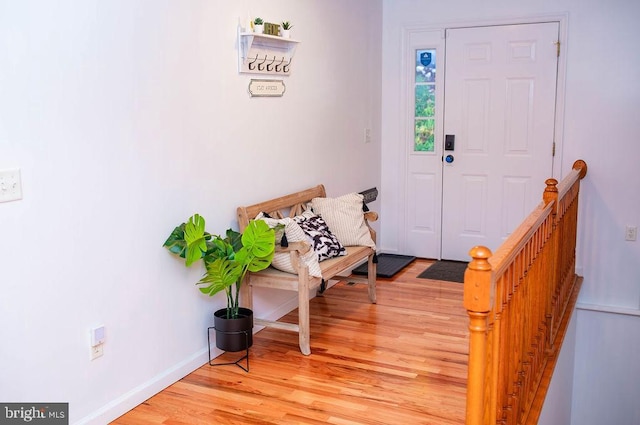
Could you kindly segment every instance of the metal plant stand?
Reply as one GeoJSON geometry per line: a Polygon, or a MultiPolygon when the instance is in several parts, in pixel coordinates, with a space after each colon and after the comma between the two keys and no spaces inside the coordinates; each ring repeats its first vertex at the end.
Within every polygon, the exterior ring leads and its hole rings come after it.
{"type": "Polygon", "coordinates": [[[211,330],[216,330],[214,326],[208,328],[208,341],[209,363],[210,366],[217,366],[230,365],[235,364],[246,372],[249,372],[249,338],[251,330],[237,331],[222,331],[218,330],[216,331],[226,334],[244,334],[246,341],[246,350],[244,355],[237,360],[232,362],[212,363],[211,350],[211,330]],[[239,363],[246,359],[246,367],[239,363]]]}

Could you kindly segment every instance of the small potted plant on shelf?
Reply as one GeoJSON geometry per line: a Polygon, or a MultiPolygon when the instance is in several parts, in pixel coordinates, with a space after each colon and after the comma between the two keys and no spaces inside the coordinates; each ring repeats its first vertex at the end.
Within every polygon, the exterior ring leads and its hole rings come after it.
{"type": "Polygon", "coordinates": [[[262,18],[258,17],[254,19],[253,24],[253,30],[255,33],[262,34],[264,29],[264,22],[262,18]]]}
{"type": "Polygon", "coordinates": [[[280,33],[283,38],[290,38],[290,31],[293,26],[289,21],[283,21],[281,24],[281,28],[280,33]]]}
{"type": "Polygon", "coordinates": [[[227,298],[227,307],[217,310],[214,314],[214,321],[216,332],[216,346],[223,351],[241,351],[251,346],[252,342],[253,314],[251,310],[239,306],[239,296],[240,288],[246,273],[263,270],[271,264],[275,249],[275,233],[263,220],[251,220],[242,234],[231,229],[227,229],[225,237],[205,232],[205,219],[196,213],[186,222],[175,228],[163,245],[172,253],[185,260],[185,265],[190,266],[202,258],[206,272],[197,284],[202,293],[212,296],[224,290],[227,298]]]}

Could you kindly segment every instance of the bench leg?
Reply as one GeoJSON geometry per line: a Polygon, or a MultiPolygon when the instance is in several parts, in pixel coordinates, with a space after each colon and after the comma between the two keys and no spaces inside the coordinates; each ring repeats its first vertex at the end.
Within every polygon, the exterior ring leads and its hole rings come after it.
{"type": "Polygon", "coordinates": [[[311,355],[310,344],[310,322],[309,299],[309,276],[306,267],[299,270],[298,306],[299,324],[299,347],[303,355],[311,355]]]}
{"type": "Polygon", "coordinates": [[[374,262],[374,254],[368,256],[368,278],[367,276],[368,284],[368,295],[371,303],[377,303],[376,292],[376,286],[377,266],[374,262]]]}

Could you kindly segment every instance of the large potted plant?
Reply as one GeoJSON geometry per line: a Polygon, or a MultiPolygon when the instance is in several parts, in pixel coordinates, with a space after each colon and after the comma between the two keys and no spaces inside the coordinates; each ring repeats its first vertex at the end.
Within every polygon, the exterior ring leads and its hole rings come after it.
{"type": "Polygon", "coordinates": [[[202,293],[213,296],[224,290],[226,295],[227,307],[214,312],[214,324],[216,331],[216,346],[223,351],[240,351],[252,346],[253,312],[239,306],[239,298],[240,288],[247,272],[255,272],[267,268],[273,259],[275,248],[275,233],[263,220],[251,220],[242,234],[231,229],[226,230],[225,237],[205,232],[205,219],[197,213],[185,222],[175,228],[163,245],[172,253],[184,259],[185,265],[188,267],[202,259],[205,267],[205,272],[202,278],[196,283],[202,293]]]}

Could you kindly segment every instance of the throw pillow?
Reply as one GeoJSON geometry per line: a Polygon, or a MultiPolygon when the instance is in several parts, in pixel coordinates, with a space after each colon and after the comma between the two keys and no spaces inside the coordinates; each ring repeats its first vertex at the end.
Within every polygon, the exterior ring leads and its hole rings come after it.
{"type": "Polygon", "coordinates": [[[375,243],[372,238],[367,225],[364,219],[363,204],[364,195],[357,193],[352,193],[336,198],[314,198],[312,201],[312,208],[315,213],[321,216],[338,239],[343,246],[367,246],[375,249],[375,243]]]}
{"type": "Polygon", "coordinates": [[[293,218],[299,224],[302,229],[312,240],[314,250],[318,257],[319,262],[327,259],[346,255],[346,250],[333,233],[329,229],[329,227],[323,219],[309,210],[293,218]]]}
{"type": "MultiPolygon", "coordinates": [[[[286,238],[286,242],[299,242],[303,241],[312,244],[306,234],[298,224],[291,218],[275,219],[267,217],[261,212],[256,218],[264,221],[272,228],[276,228],[284,226],[284,230],[276,234],[276,244],[281,246],[282,240],[286,238]]],[[[272,261],[272,266],[279,270],[294,274],[297,274],[297,270],[294,267],[291,261],[291,254],[288,252],[276,252],[272,261]]],[[[301,255],[301,260],[308,267],[310,276],[315,277],[322,277],[321,270],[318,262],[318,258],[314,250],[310,249],[307,253],[301,255]]]]}

